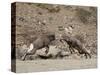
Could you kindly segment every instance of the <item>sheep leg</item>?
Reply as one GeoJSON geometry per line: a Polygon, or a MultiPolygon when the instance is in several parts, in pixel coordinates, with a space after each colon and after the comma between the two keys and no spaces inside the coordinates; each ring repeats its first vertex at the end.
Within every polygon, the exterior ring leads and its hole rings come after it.
{"type": "Polygon", "coordinates": [[[83,50],[79,53],[81,54],[85,54],[86,60],[88,57],[88,55],[90,59],[91,57],[90,53],[87,52],[85,47],[84,47],[80,50],[83,50]]]}
{"type": "Polygon", "coordinates": [[[24,61],[27,55],[32,55],[36,53],[36,49],[31,50],[33,51],[27,52],[26,52],[22,58],[23,62],[24,61]]]}
{"type": "Polygon", "coordinates": [[[27,53],[25,53],[22,57],[21,59],[24,61],[27,55],[27,53]]]}
{"type": "Polygon", "coordinates": [[[72,55],[74,52],[75,52],[73,48],[74,47],[69,46],[69,49],[72,55]]]}
{"type": "Polygon", "coordinates": [[[75,53],[75,51],[73,47],[71,47],[73,53],[75,53]]]}
{"type": "Polygon", "coordinates": [[[91,55],[87,52],[85,56],[86,56],[87,59],[87,55],[90,59],[91,57],[91,55]]]}
{"type": "Polygon", "coordinates": [[[87,59],[88,55],[90,59],[91,57],[91,56],[89,52],[85,50],[87,49],[84,47],[83,48],[83,52],[84,52],[87,59]]]}
{"type": "Polygon", "coordinates": [[[46,55],[49,51],[49,46],[44,47],[46,48],[45,54],[46,52],[46,55]]]}

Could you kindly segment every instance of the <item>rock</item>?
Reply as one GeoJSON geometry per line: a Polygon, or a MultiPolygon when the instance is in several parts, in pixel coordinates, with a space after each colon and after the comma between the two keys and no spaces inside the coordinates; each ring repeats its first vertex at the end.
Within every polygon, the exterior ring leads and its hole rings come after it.
{"type": "Polygon", "coordinates": [[[57,46],[50,46],[49,52],[48,55],[52,55],[52,58],[59,58],[67,56],[69,56],[69,52],[67,52],[61,49],[56,47],[57,46]]]}

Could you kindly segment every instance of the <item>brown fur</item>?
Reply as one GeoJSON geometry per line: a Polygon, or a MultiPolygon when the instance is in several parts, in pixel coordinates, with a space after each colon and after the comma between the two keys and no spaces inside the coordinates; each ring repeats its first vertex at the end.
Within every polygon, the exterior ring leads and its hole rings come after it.
{"type": "Polygon", "coordinates": [[[26,60],[25,59],[27,55],[31,55],[35,54],[37,50],[45,47],[46,49],[45,53],[47,54],[49,51],[49,46],[52,41],[55,40],[55,35],[53,34],[49,34],[47,35],[42,35],[38,37],[37,38],[33,43],[34,47],[34,49],[30,52],[26,52],[22,58],[22,60],[26,60]]]}
{"type": "Polygon", "coordinates": [[[84,46],[79,40],[74,37],[70,36],[62,35],[62,37],[60,41],[64,40],[66,42],[68,42],[66,43],[70,46],[69,47],[71,53],[75,51],[73,50],[76,49],[79,53],[80,54],[85,54],[86,58],[87,58],[88,55],[90,59],[91,57],[91,55],[87,52],[85,47],[84,46]]]}

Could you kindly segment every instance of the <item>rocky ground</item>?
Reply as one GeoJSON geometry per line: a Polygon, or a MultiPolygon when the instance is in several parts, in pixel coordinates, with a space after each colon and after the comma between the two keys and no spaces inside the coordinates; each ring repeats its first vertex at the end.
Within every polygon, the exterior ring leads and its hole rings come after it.
{"type": "MultiPolygon", "coordinates": [[[[97,16],[97,9],[94,7],[85,7],[79,6],[59,5],[44,4],[26,3],[16,3],[16,55],[17,59],[19,59],[16,64],[17,64],[17,72],[26,72],[39,71],[56,70],[69,69],[73,69],[90,68],[94,68],[98,65],[96,65],[97,61],[97,23],[96,14],[97,16]],[[84,59],[84,57],[82,58],[79,56],[75,55],[70,55],[69,51],[65,52],[65,56],[63,58],[59,58],[56,60],[52,60],[52,58],[43,60],[38,60],[29,61],[30,59],[34,59],[36,58],[31,58],[29,57],[27,61],[19,61],[21,57],[24,53],[24,51],[27,47],[27,44],[25,43],[29,43],[34,37],[35,36],[42,34],[53,32],[55,32],[56,36],[57,39],[58,37],[58,35],[63,33],[63,28],[66,28],[70,26],[74,27],[73,28],[73,30],[72,35],[76,37],[78,39],[83,43],[84,43],[88,51],[89,49],[91,56],[92,54],[92,59],[84,59]]],[[[52,55],[54,52],[54,56],[57,53],[58,49],[50,49],[52,55]]],[[[36,55],[44,55],[42,50],[40,50],[40,54],[38,51],[36,55]]],[[[57,45],[62,45],[58,42],[54,43],[57,45]]],[[[68,48],[64,46],[62,46],[64,50],[65,49],[68,48]]],[[[63,53],[62,51],[62,55],[64,55],[63,53]]],[[[52,47],[53,46],[49,47],[52,48],[52,47]]],[[[60,47],[59,49],[61,49],[60,47]]],[[[41,59],[40,57],[39,59],[41,59]]]]}

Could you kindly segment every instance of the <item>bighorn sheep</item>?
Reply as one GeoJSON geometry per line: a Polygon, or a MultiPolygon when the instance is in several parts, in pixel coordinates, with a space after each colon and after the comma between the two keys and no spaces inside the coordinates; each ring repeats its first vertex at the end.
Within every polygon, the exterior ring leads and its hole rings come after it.
{"type": "Polygon", "coordinates": [[[37,38],[34,42],[30,44],[30,47],[28,51],[27,49],[27,51],[22,58],[22,60],[26,60],[25,59],[27,55],[32,55],[36,53],[36,51],[42,48],[46,48],[45,54],[46,52],[46,55],[49,51],[49,45],[54,39],[55,41],[55,34],[50,34],[46,35],[42,35],[38,37],[37,38]]]}
{"type": "Polygon", "coordinates": [[[89,56],[90,59],[91,57],[90,53],[86,51],[86,49],[82,43],[79,41],[81,40],[79,40],[74,37],[66,35],[61,35],[61,37],[60,41],[62,42],[62,40],[66,42],[69,46],[70,51],[71,53],[74,52],[74,48],[75,49],[77,50],[79,54],[85,54],[86,58],[89,56]]]}

